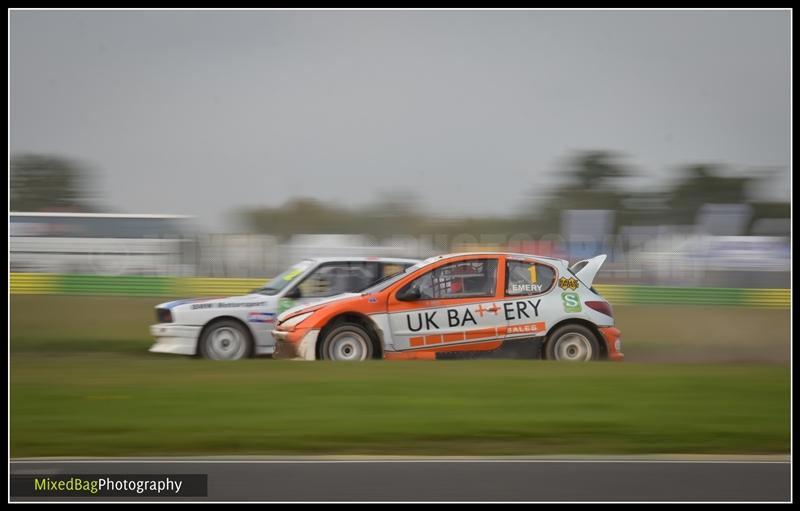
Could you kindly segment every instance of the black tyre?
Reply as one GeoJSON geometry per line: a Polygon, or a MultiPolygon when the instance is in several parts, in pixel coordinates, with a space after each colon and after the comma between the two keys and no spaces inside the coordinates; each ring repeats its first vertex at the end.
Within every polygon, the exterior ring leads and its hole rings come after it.
{"type": "Polygon", "coordinates": [[[372,358],[373,350],[373,346],[371,338],[368,332],[361,325],[353,323],[343,323],[335,326],[326,332],[321,340],[320,357],[323,360],[350,361],[362,361],[372,358]]]}
{"type": "Polygon", "coordinates": [[[551,360],[573,362],[582,362],[600,359],[600,346],[596,336],[589,328],[581,325],[572,324],[559,327],[550,335],[548,340],[545,345],[544,354],[546,359],[551,360]]]}
{"type": "Polygon", "coordinates": [[[252,343],[249,332],[239,322],[232,320],[222,320],[213,323],[204,330],[199,341],[199,353],[205,358],[215,360],[237,360],[249,357],[252,353],[252,343]]]}

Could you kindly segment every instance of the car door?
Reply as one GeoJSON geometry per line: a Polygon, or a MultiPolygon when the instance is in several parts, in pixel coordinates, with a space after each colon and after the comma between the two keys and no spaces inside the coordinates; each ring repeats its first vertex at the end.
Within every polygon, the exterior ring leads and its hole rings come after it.
{"type": "MultiPolygon", "coordinates": [[[[553,292],[558,274],[555,267],[540,261],[529,258],[508,256],[505,261],[505,281],[503,307],[505,318],[508,322],[506,333],[506,340],[531,337],[543,335],[547,329],[547,312],[556,310],[558,298],[553,292]]],[[[572,300],[571,294],[564,299],[572,300]]]]}
{"type": "Polygon", "coordinates": [[[395,350],[434,349],[445,352],[450,346],[454,349],[469,349],[468,345],[479,343],[496,342],[504,335],[506,324],[502,307],[496,299],[498,292],[502,290],[503,274],[499,256],[472,257],[442,263],[405,284],[391,294],[387,303],[393,345],[395,350]]]}

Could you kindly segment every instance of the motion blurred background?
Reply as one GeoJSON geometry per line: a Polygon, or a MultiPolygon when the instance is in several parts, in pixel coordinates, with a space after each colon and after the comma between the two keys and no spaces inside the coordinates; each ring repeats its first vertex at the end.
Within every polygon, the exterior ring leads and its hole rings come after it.
{"type": "Polygon", "coordinates": [[[504,249],[577,259],[604,252],[611,256],[603,276],[609,282],[730,287],[787,287],[789,264],[789,21],[786,11],[656,12],[266,12],[16,12],[12,12],[10,125],[11,175],[11,271],[77,274],[267,277],[298,257],[328,253],[378,253],[420,257],[457,250],[504,249]]]}
{"type": "Polygon", "coordinates": [[[145,352],[153,304],[170,297],[245,293],[303,256],[384,255],[423,258],[449,251],[499,250],[561,257],[574,262],[603,252],[610,256],[598,278],[600,290],[612,301],[629,362],[788,364],[791,246],[790,161],[790,13],[786,11],[380,12],[203,11],[167,12],[13,11],[10,15],[10,179],[9,249],[12,353],[98,352],[119,345],[125,354],[145,352]]]}

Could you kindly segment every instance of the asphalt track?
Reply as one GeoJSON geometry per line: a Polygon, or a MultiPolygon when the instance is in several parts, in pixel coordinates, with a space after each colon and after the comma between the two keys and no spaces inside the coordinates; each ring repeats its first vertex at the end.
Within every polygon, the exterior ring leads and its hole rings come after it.
{"type": "MultiPolygon", "coordinates": [[[[291,502],[338,501],[359,502],[426,501],[537,502],[636,501],[655,502],[682,501],[700,502],[789,501],[791,464],[787,461],[720,460],[568,459],[481,458],[475,459],[280,459],[198,460],[180,459],[71,461],[11,460],[10,475],[97,474],[208,474],[208,496],[204,498],[126,498],[122,500],[197,501],[272,501],[291,502]]],[[[110,497],[50,498],[14,498],[10,501],[35,500],[85,501],[118,500],[110,497]]]]}

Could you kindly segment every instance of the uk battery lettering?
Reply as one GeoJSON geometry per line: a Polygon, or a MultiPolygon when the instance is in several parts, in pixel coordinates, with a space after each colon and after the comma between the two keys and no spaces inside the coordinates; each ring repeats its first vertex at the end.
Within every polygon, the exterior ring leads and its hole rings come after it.
{"type": "Polygon", "coordinates": [[[538,318],[541,299],[535,300],[523,300],[512,302],[506,302],[500,307],[494,303],[487,307],[482,304],[478,305],[473,311],[469,306],[425,311],[413,312],[406,315],[407,326],[410,332],[415,332],[426,330],[438,330],[444,325],[450,328],[469,326],[478,326],[481,318],[487,318],[496,317],[502,314],[505,321],[511,321],[523,319],[538,318]]]}

